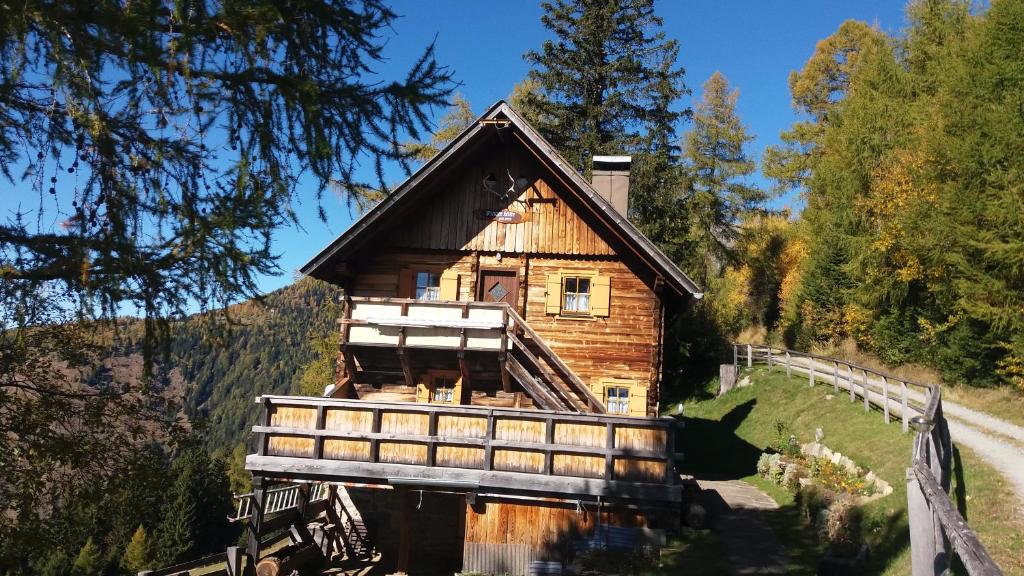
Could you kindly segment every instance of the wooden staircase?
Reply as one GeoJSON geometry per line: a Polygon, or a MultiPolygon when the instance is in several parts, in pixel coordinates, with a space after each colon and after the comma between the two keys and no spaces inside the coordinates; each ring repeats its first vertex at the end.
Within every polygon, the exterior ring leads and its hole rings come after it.
{"type": "Polygon", "coordinates": [[[537,399],[542,408],[577,412],[606,413],[606,408],[602,402],[590,389],[561,359],[515,310],[510,307],[508,313],[507,339],[510,347],[508,362],[509,373],[537,399]]]}

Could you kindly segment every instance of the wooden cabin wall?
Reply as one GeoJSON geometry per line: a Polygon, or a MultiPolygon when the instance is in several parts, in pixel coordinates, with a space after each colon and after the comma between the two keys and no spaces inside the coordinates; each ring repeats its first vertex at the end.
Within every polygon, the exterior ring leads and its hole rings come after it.
{"type": "Polygon", "coordinates": [[[657,414],[660,377],[661,300],[654,291],[625,264],[619,260],[526,255],[504,256],[499,260],[493,253],[428,251],[388,249],[361,263],[352,284],[352,295],[372,297],[398,297],[399,272],[404,268],[414,270],[454,270],[458,275],[458,299],[464,301],[476,300],[478,273],[481,268],[510,268],[518,271],[520,285],[517,309],[527,322],[600,398],[603,394],[602,378],[632,382],[646,392],[647,414],[657,414]],[[607,317],[570,317],[545,313],[545,305],[548,273],[565,273],[598,274],[609,277],[611,289],[610,309],[607,317]]]}

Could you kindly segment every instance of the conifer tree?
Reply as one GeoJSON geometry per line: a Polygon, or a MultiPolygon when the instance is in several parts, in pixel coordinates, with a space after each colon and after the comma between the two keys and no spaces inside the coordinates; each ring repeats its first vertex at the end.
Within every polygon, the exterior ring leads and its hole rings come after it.
{"type": "Polygon", "coordinates": [[[626,3],[615,0],[556,0],[543,3],[542,23],[556,38],[544,42],[540,50],[527,52],[525,59],[534,66],[528,77],[540,87],[536,94],[525,99],[526,106],[537,109],[538,128],[572,165],[589,174],[591,155],[641,152],[650,123],[670,132],[685,113],[672,107],[685,92],[684,70],[676,65],[678,43],[668,40],[660,29],[663,20],[654,14],[653,0],[636,0],[626,3]]]}
{"type": "Polygon", "coordinates": [[[748,181],[757,165],[748,155],[745,148],[753,138],[742,123],[736,111],[738,90],[731,90],[725,77],[719,72],[715,72],[704,85],[702,97],[694,111],[692,128],[686,135],[683,153],[690,178],[686,200],[690,217],[690,236],[694,259],[688,268],[696,272],[700,282],[706,283],[709,278],[718,276],[726,264],[734,259],[733,248],[741,218],[761,208],[766,194],[748,181]]]}
{"type": "Polygon", "coordinates": [[[90,537],[80,550],[72,565],[71,572],[71,576],[101,576],[103,568],[101,552],[90,537]]]}
{"type": "Polygon", "coordinates": [[[147,532],[143,526],[139,525],[132,537],[125,550],[120,563],[122,569],[130,573],[135,573],[151,567],[152,558],[152,549],[150,539],[147,532]]]}

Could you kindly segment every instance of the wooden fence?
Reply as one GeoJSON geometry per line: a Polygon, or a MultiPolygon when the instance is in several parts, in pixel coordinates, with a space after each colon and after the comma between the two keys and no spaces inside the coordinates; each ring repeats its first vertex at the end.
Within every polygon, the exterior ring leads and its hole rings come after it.
{"type": "Polygon", "coordinates": [[[769,369],[785,369],[788,377],[797,372],[807,376],[809,387],[821,382],[831,383],[835,392],[846,389],[852,403],[860,396],[866,412],[874,406],[880,410],[886,423],[891,422],[893,412],[899,415],[904,432],[915,431],[911,463],[906,476],[913,576],[945,575],[950,569],[953,553],[958,557],[970,576],[996,576],[1002,573],[966,521],[953,505],[948,495],[952,476],[952,442],[942,409],[940,385],[916,382],[838,359],[769,346],[734,344],[733,349],[733,364],[739,366],[742,362],[751,368],[755,362],[768,364],[769,369]]]}

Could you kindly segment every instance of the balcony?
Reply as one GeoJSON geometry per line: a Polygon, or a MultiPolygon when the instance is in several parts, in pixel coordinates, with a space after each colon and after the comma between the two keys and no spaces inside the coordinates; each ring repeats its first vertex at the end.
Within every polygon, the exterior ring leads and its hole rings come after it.
{"type": "Polygon", "coordinates": [[[310,480],[348,482],[376,485],[442,487],[464,492],[565,497],[588,495],[615,499],[678,502],[681,496],[673,461],[675,421],[669,418],[648,418],[551,411],[363,401],[305,397],[261,396],[257,400],[263,407],[261,424],[253,428],[259,439],[258,452],[247,457],[246,466],[254,475],[282,480],[310,480]]]}
{"type": "MultiPolygon", "coordinates": [[[[584,382],[551,349],[517,312],[506,304],[462,301],[421,301],[409,299],[353,297],[346,299],[342,318],[338,320],[341,332],[341,347],[345,381],[356,381],[362,373],[368,378],[372,368],[356,362],[358,355],[374,352],[371,363],[379,365],[392,361],[397,363],[406,387],[415,388],[418,372],[422,372],[423,366],[415,366],[409,351],[451,352],[465,383],[482,383],[481,373],[497,373],[503,392],[519,389],[526,393],[538,408],[557,411],[605,413],[605,407],[584,382]],[[468,361],[469,355],[474,356],[475,362],[468,361]],[[386,349],[395,350],[392,356],[386,349]]],[[[344,382],[331,395],[344,394],[344,382]]]]}

